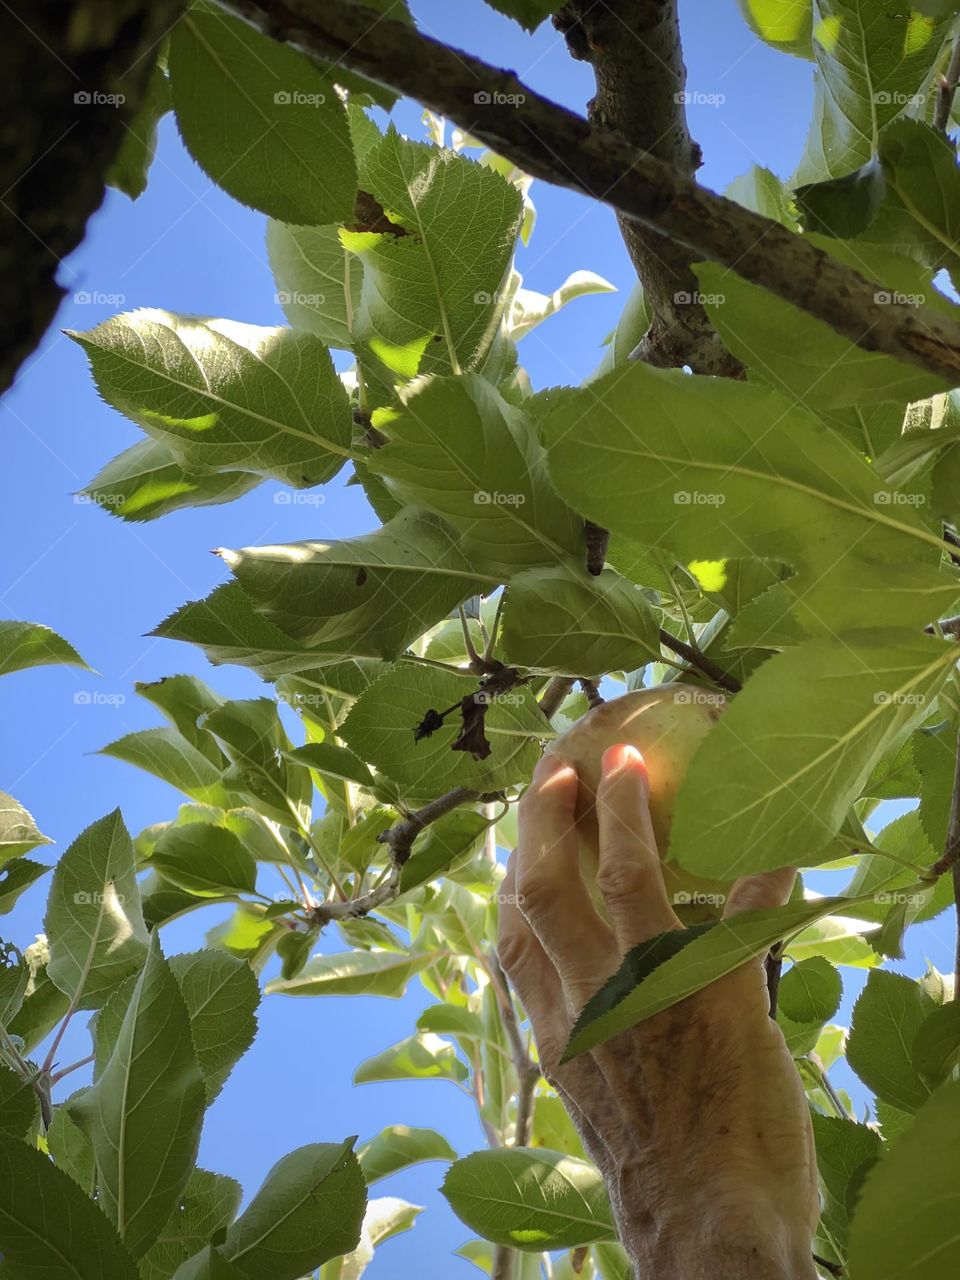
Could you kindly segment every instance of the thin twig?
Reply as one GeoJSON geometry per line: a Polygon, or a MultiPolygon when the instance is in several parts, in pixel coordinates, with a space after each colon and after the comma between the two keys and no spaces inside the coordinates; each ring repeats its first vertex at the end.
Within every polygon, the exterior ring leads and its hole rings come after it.
{"type": "Polygon", "coordinates": [[[770,949],[765,960],[766,980],[770,1006],[769,1013],[770,1018],[776,1020],[784,950],[784,943],[779,943],[770,949]]]}
{"type": "Polygon", "coordinates": [[[697,668],[722,688],[733,693],[739,692],[743,686],[736,678],[726,672],[698,649],[661,628],[659,634],[660,642],[684,659],[692,666],[697,668]]]}
{"type": "Polygon", "coordinates": [[[948,127],[954,98],[960,77],[960,36],[954,43],[946,73],[939,79],[933,121],[933,127],[945,133],[948,127]]]}
{"type": "Polygon", "coordinates": [[[584,678],[580,678],[578,682],[582,691],[584,694],[590,709],[604,704],[605,700],[600,693],[598,685],[594,680],[584,678]]]}
{"type": "Polygon", "coordinates": [[[366,74],[443,115],[533,176],[585,193],[710,260],[716,261],[819,319],[864,350],[883,352],[956,384],[960,371],[960,325],[925,304],[889,303],[881,282],[870,280],[780,224],[707,190],[665,163],[539,95],[513,74],[426,36],[413,27],[346,0],[220,0],[224,7],[244,17],[273,39],[285,40],[326,61],[366,74]]]}

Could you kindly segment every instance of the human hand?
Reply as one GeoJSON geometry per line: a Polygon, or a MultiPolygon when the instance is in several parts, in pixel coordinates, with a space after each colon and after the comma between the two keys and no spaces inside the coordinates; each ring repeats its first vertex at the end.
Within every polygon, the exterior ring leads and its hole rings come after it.
{"type": "MultiPolygon", "coordinates": [[[[605,752],[597,805],[601,841],[597,885],[609,921],[600,918],[581,876],[574,815],[578,781],[574,770],[549,756],[543,757],[519,806],[519,839],[504,880],[498,946],[500,959],[529,1014],[544,1075],[562,1098],[607,1187],[620,1235],[640,1277],[660,1280],[815,1280],[810,1244],[819,1214],[814,1141],[804,1089],[779,1028],[770,1016],[763,958],[755,959],[695,994],[562,1066],[560,1060],[574,1020],[588,1000],[618,968],[625,953],[659,933],[681,926],[667,898],[649,815],[646,771],[637,750],[621,744],[605,752]]],[[[731,922],[743,910],[780,905],[790,894],[795,872],[792,868],[738,879],[731,890],[722,918],[731,922]]]]}

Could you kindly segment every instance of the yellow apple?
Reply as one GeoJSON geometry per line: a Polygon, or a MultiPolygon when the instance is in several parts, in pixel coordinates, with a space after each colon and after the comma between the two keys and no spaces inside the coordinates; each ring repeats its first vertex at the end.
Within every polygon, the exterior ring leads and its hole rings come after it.
{"type": "Polygon", "coordinates": [[[672,815],[680,785],[692,758],[727,703],[722,694],[693,685],[672,683],[632,692],[593,708],[570,729],[551,743],[547,750],[575,768],[580,780],[576,816],[582,868],[588,884],[593,885],[598,859],[598,827],[595,803],[603,753],[614,744],[626,743],[636,747],[644,759],[649,779],[651,817],[661,859],[667,895],[684,925],[716,919],[721,913],[730,882],[711,880],[691,875],[675,864],[663,862],[669,846],[672,815]]]}

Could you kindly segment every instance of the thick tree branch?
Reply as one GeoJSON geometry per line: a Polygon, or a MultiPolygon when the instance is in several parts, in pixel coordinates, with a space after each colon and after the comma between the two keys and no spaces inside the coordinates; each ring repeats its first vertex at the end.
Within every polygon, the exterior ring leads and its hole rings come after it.
{"type": "Polygon", "coordinates": [[[568,695],[574,683],[573,679],[564,677],[555,677],[549,681],[539,702],[540,709],[548,720],[552,718],[568,695]]]}
{"type": "Polygon", "coordinates": [[[413,28],[343,0],[219,0],[275,38],[294,43],[306,51],[371,76],[442,114],[536,177],[568,187],[605,202],[629,218],[721,264],[815,316],[865,350],[883,352],[939,376],[951,384],[960,383],[960,325],[929,308],[876,300],[883,283],[866,279],[783,226],[695,185],[687,176],[533,92],[514,75],[422,35],[413,28]]]}
{"type": "Polygon", "coordinates": [[[56,279],[62,261],[81,241],[89,218],[103,200],[106,175],[146,89],[159,44],[183,8],[183,0],[74,0],[70,3],[36,5],[35,0],[7,0],[7,31],[0,49],[0,75],[4,85],[3,158],[0,162],[0,276],[4,289],[0,314],[0,393],[10,386],[21,364],[40,342],[66,291],[56,279]]]}
{"type": "MultiPolygon", "coordinates": [[[[592,64],[598,92],[588,106],[588,117],[595,126],[618,135],[625,142],[655,157],[690,179],[701,165],[701,151],[688,132],[686,80],[676,0],[571,0],[553,18],[554,25],[565,34],[571,54],[592,64]]],[[[699,373],[742,377],[742,365],[723,345],[699,299],[699,283],[691,268],[690,249],[621,214],[620,228],[653,316],[651,326],[634,355],[645,362],[660,367],[690,366],[699,373]]]]}

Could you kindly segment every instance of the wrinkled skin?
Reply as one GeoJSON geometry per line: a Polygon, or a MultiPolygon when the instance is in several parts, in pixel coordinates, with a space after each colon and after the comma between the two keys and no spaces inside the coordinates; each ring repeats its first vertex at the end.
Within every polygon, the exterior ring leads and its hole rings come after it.
{"type": "MultiPolygon", "coordinates": [[[[808,1108],[798,1073],[777,1024],[771,1019],[763,963],[759,958],[564,1066],[558,1064],[574,1018],[631,948],[666,930],[681,927],[667,898],[649,813],[646,771],[638,751],[620,744],[605,752],[598,801],[600,848],[597,884],[610,924],[600,919],[581,876],[574,820],[578,781],[573,769],[548,755],[541,761],[519,807],[519,842],[503,885],[498,953],[529,1015],[545,1076],[562,1098],[590,1154],[604,1177],[622,1240],[643,1280],[815,1280],[810,1244],[819,1213],[815,1153],[808,1108]]],[[[786,901],[795,875],[791,868],[737,880],[723,912],[733,929],[737,913],[786,901]]]]}

